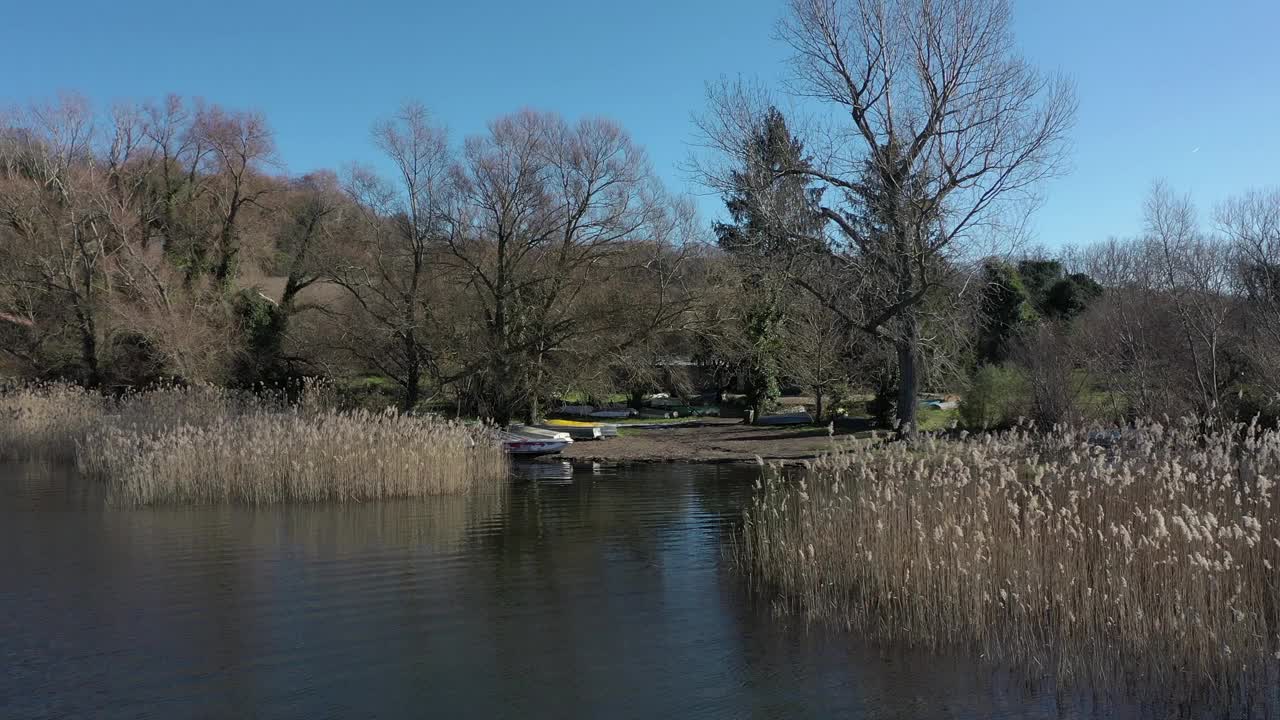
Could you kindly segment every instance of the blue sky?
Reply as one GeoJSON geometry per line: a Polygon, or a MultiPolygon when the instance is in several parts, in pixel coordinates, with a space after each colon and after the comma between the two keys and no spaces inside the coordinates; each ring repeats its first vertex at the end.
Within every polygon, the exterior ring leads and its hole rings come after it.
{"type": "MultiPolygon", "coordinates": [[[[280,156],[291,173],[375,159],[368,127],[408,98],[424,101],[458,138],[482,130],[487,119],[527,106],[577,116],[596,113],[617,119],[648,150],[655,167],[674,189],[698,192],[677,169],[693,137],[690,116],[704,105],[704,84],[726,74],[757,77],[772,85],[782,76],[784,51],[771,37],[782,0],[657,0],[641,3],[546,0],[539,2],[474,2],[221,0],[209,3],[8,0],[0,53],[0,105],[46,98],[61,90],[76,90],[98,103],[153,98],[171,92],[265,113],[277,134],[280,156]]],[[[1076,79],[1080,103],[1071,174],[1044,187],[1047,202],[1034,218],[1035,239],[1050,247],[1138,232],[1142,199],[1154,178],[1194,196],[1205,215],[1226,195],[1256,186],[1280,185],[1280,53],[1274,31],[1280,24],[1280,4],[1272,0],[1230,0],[1224,3],[1141,0],[1023,2],[1016,4],[1016,26],[1024,53],[1041,68],[1062,70],[1076,79]]],[[[718,211],[719,201],[706,197],[699,203],[707,215],[718,211]]]]}

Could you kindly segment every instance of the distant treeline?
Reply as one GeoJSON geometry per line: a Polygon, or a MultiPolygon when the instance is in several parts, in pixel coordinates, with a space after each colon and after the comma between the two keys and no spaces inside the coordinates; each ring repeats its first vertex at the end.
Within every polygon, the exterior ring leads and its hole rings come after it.
{"type": "Polygon", "coordinates": [[[408,104],[372,130],[387,176],[363,166],[292,176],[280,173],[273,135],[263,116],[175,98],[99,111],[73,96],[11,112],[0,126],[0,372],[16,378],[69,379],[94,388],[136,387],[177,380],[240,387],[287,387],[310,375],[332,378],[358,402],[437,407],[500,420],[539,415],[560,398],[737,390],[759,415],[788,387],[816,397],[820,416],[839,409],[913,424],[916,395],[923,390],[964,395],[963,420],[973,427],[995,427],[1024,416],[1045,424],[1082,417],[1110,421],[1163,414],[1242,417],[1275,413],[1280,377],[1280,193],[1250,193],[1215,210],[1212,231],[1201,228],[1189,203],[1158,186],[1148,202],[1143,236],[1048,252],[1016,253],[997,235],[998,257],[977,252],[962,228],[943,238],[945,216],[915,215],[931,193],[921,176],[889,178],[880,166],[905,150],[888,146],[851,175],[830,176],[778,111],[726,86],[713,100],[712,118],[750,108],[734,128],[703,121],[721,162],[694,168],[725,197],[730,221],[712,225],[698,219],[689,201],[664,191],[643,151],[612,122],[524,111],[497,119],[482,134],[454,143],[421,106],[408,104]]]}

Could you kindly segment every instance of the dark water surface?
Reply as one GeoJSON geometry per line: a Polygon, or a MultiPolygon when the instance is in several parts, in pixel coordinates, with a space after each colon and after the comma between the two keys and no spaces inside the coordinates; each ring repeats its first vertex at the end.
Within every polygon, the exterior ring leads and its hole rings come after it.
{"type": "Polygon", "coordinates": [[[911,718],[1076,717],[1049,698],[978,670],[969,662],[875,652],[845,634],[780,622],[745,590],[720,556],[723,535],[739,517],[755,472],[752,468],[669,466],[569,471],[558,466],[525,474],[504,497],[431,499],[350,506],[122,510],[107,507],[98,488],[47,465],[0,465],[0,717],[27,718],[361,718],[911,718]]]}

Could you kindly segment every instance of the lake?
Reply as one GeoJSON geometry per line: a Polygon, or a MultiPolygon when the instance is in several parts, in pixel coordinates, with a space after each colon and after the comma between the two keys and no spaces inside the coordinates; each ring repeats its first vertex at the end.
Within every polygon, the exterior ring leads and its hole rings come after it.
{"type": "Polygon", "coordinates": [[[436,717],[441,718],[1051,718],[1096,716],[1079,708],[1063,710],[1052,694],[977,668],[972,660],[872,650],[848,634],[779,619],[747,590],[722,558],[722,542],[739,517],[758,469],[752,467],[660,465],[572,470],[568,465],[524,466],[505,496],[279,508],[120,509],[107,507],[100,487],[39,463],[0,465],[0,711],[0,718],[436,717]]]}

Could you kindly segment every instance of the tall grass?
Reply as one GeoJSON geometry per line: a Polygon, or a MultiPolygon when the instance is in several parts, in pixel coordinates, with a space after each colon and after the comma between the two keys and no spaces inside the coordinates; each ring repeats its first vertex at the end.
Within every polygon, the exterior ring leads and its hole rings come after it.
{"type": "Polygon", "coordinates": [[[426,417],[403,416],[394,413],[346,412],[205,387],[164,389],[110,399],[69,386],[49,385],[18,390],[0,397],[0,458],[41,457],[76,461],[83,472],[108,483],[110,500],[122,505],[352,501],[462,493],[478,487],[500,487],[510,469],[497,437],[490,429],[426,417]]]}
{"type": "Polygon", "coordinates": [[[1240,426],[1209,429],[1185,422],[1139,427],[1112,449],[1091,445],[1084,433],[1066,429],[1042,437],[1017,430],[996,435],[847,448],[786,477],[776,470],[762,480],[731,551],[740,567],[781,605],[818,620],[844,625],[883,641],[937,649],[964,649],[1065,681],[1118,682],[1126,688],[1226,692],[1237,698],[1274,685],[1280,651],[1280,514],[1273,505],[1280,464],[1280,433],[1240,426]]]}

